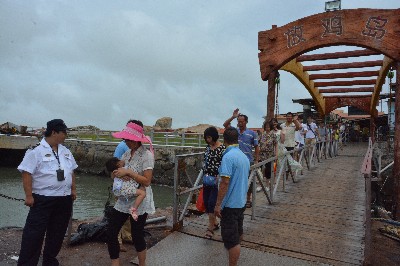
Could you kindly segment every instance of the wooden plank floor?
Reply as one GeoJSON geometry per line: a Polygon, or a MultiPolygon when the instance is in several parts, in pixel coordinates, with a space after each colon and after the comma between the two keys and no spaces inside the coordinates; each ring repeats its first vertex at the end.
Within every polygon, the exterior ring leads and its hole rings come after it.
{"type": "MultiPolygon", "coordinates": [[[[251,220],[250,208],[246,210],[244,226],[244,239],[241,245],[254,249],[302,259],[310,261],[338,265],[361,265],[363,261],[364,245],[364,237],[365,195],[364,180],[360,174],[360,170],[364,155],[367,149],[367,143],[357,143],[345,147],[337,158],[324,159],[314,168],[310,170],[304,170],[304,176],[299,176],[296,183],[289,182],[286,187],[286,192],[282,192],[282,186],[278,190],[273,205],[269,205],[263,193],[257,193],[256,210],[256,220],[251,220]]],[[[207,217],[203,215],[183,228],[181,232],[196,236],[203,237],[207,224],[207,217]]],[[[220,231],[215,234],[214,240],[221,241],[220,231]]]]}

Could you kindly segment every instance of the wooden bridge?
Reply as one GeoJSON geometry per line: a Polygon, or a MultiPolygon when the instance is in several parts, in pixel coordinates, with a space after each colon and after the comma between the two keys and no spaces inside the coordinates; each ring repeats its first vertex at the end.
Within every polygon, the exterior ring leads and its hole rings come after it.
{"type": "MultiPolygon", "coordinates": [[[[246,212],[244,226],[244,239],[241,244],[242,248],[241,257],[239,261],[239,265],[313,265],[317,264],[340,265],[361,265],[364,259],[365,217],[366,202],[365,183],[360,170],[368,145],[364,142],[344,147],[339,156],[323,160],[310,170],[304,170],[304,175],[298,177],[296,183],[288,182],[285,192],[279,191],[275,196],[274,202],[271,206],[262,192],[256,194],[255,220],[251,220],[251,212],[249,208],[246,212]]],[[[227,257],[219,231],[215,235],[212,241],[203,238],[207,227],[208,217],[204,215],[187,224],[178,232],[174,233],[149,250],[148,255],[148,265],[187,265],[191,264],[200,265],[226,265],[227,257]]]]}

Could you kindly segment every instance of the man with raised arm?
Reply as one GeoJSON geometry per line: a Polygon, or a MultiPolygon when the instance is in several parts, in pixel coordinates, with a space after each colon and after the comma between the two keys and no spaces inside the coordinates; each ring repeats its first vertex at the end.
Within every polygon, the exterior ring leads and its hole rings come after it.
{"type": "MultiPolygon", "coordinates": [[[[248,118],[246,115],[239,113],[239,109],[237,107],[233,112],[232,116],[225,121],[223,125],[225,129],[231,127],[231,122],[235,119],[237,119],[237,126],[236,130],[238,131],[238,139],[239,149],[246,155],[249,160],[250,164],[257,163],[259,160],[259,151],[258,138],[257,133],[247,128],[248,118]],[[255,159],[254,161],[253,154],[253,146],[255,150],[255,159]]],[[[247,200],[246,207],[251,208],[252,204],[250,200],[252,192],[252,189],[250,185],[247,195],[247,200]]]]}

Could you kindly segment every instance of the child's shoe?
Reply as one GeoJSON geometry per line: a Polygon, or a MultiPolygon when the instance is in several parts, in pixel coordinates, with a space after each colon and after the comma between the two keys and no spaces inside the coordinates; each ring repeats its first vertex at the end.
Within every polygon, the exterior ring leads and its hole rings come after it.
{"type": "Polygon", "coordinates": [[[133,207],[131,208],[130,209],[130,213],[132,217],[136,222],[138,219],[137,209],[133,207]]]}

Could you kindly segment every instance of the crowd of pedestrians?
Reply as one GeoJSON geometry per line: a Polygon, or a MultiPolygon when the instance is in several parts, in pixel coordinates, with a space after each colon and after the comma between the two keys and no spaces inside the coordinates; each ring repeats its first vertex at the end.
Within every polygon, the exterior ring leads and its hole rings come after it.
{"type": "MultiPolygon", "coordinates": [[[[250,165],[276,157],[275,161],[270,161],[264,165],[263,173],[268,183],[277,169],[285,162],[287,174],[291,174],[302,167],[298,160],[298,150],[307,145],[314,145],[317,141],[336,140],[343,144],[346,127],[340,124],[332,126],[321,123],[317,126],[311,116],[307,117],[307,122],[302,124],[302,116],[294,115],[290,112],[286,114],[286,121],[280,125],[276,118],[264,122],[260,134],[247,128],[248,117],[235,109],[232,114],[224,123],[223,144],[219,139],[218,130],[214,127],[207,128],[204,132],[204,139],[207,144],[204,154],[203,175],[203,199],[208,219],[208,225],[204,236],[209,239],[213,238],[215,231],[220,229],[223,242],[228,253],[230,265],[236,265],[240,255],[240,244],[243,234],[244,209],[252,207],[251,196],[253,184],[249,184],[250,165]],[[230,126],[236,118],[237,127],[230,126]]],[[[77,198],[74,169],[78,167],[71,152],[63,144],[66,137],[66,126],[63,120],[55,119],[48,122],[45,135],[38,147],[28,150],[17,170],[21,170],[25,195],[25,203],[30,209],[23,232],[20,255],[18,265],[37,265],[41,254],[43,241],[45,241],[43,252],[43,265],[58,265],[57,259],[72,211],[72,202],[77,198]]],[[[130,119],[122,131],[112,134],[116,138],[122,139],[115,150],[111,175],[114,181],[113,190],[116,200],[107,228],[108,241],[107,246],[112,265],[120,265],[119,253],[126,250],[121,241],[125,238],[131,238],[138,255],[139,265],[145,265],[147,248],[144,236],[144,227],[148,215],[155,211],[151,186],[154,164],[154,153],[150,138],[144,134],[142,121],[130,119]],[[150,143],[150,150],[144,147],[142,143],[150,143]]]]}

